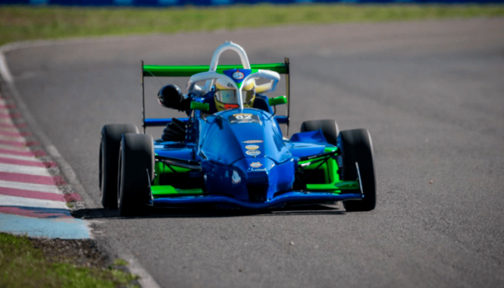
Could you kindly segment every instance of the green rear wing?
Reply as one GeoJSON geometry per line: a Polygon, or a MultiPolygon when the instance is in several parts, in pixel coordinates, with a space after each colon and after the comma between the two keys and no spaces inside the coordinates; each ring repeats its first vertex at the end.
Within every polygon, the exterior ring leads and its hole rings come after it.
{"type": "MultiPolygon", "coordinates": [[[[195,74],[209,71],[210,68],[209,65],[143,65],[143,77],[149,77],[153,76],[158,77],[189,77],[195,74]]],[[[274,71],[280,74],[288,74],[289,72],[288,60],[286,59],[287,62],[283,63],[251,64],[251,69],[262,69],[274,71]]],[[[239,69],[244,67],[241,65],[218,65],[217,72],[221,73],[226,70],[239,68],[239,69]]]]}
{"type": "MultiPolygon", "coordinates": [[[[145,65],[142,60],[142,82],[141,80],[142,88],[142,121],[144,132],[144,134],[146,129],[145,106],[144,83],[144,77],[189,77],[195,74],[209,71],[209,65],[145,65]]],[[[290,83],[289,58],[285,58],[283,63],[275,63],[251,64],[251,69],[261,69],[274,71],[280,74],[284,74],[286,82],[287,116],[276,116],[277,118],[282,117],[282,121],[278,123],[286,124],[289,128],[290,116],[290,83]]],[[[216,71],[219,72],[230,69],[243,68],[241,64],[239,65],[219,65],[216,71]]]]}

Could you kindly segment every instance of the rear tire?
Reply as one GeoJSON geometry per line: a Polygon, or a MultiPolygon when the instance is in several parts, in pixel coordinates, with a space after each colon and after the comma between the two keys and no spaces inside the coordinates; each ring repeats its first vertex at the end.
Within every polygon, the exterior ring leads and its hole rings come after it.
{"type": "Polygon", "coordinates": [[[351,130],[341,131],[338,138],[338,146],[341,150],[343,159],[342,178],[343,180],[354,181],[359,178],[355,162],[358,163],[364,197],[362,200],[349,200],[343,202],[344,206],[347,211],[370,211],[374,209],[376,205],[376,189],[373,158],[373,150],[371,137],[367,129],[357,129],[351,130]]]}
{"type": "Polygon", "coordinates": [[[101,200],[104,208],[113,209],[117,209],[117,180],[119,148],[122,134],[129,133],[139,133],[137,127],[133,125],[123,124],[113,124],[111,125],[106,125],[102,128],[101,135],[99,167],[99,183],[101,194],[101,200]]]}
{"type": "Polygon", "coordinates": [[[338,126],[335,120],[325,119],[327,120],[317,120],[305,121],[301,124],[300,132],[305,132],[312,131],[321,130],[328,143],[333,145],[337,145],[337,140],[339,132],[338,126]]]}
{"type": "Polygon", "coordinates": [[[119,170],[120,175],[118,179],[118,184],[119,188],[117,192],[119,212],[121,216],[135,216],[145,214],[147,210],[147,205],[150,200],[150,186],[151,182],[154,177],[154,149],[153,140],[150,135],[140,134],[124,134],[122,138],[120,151],[119,170]]]}

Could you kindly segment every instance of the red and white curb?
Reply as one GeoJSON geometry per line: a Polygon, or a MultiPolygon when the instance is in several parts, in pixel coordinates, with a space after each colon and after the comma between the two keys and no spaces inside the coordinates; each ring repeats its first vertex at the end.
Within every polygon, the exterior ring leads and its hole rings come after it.
{"type": "Polygon", "coordinates": [[[92,237],[88,223],[81,219],[76,219],[71,216],[69,207],[82,200],[78,193],[63,193],[69,190],[68,185],[60,173],[57,163],[51,160],[45,151],[40,149],[41,145],[29,131],[27,124],[18,110],[14,99],[4,93],[5,89],[0,86],[0,231],[16,234],[24,234],[30,236],[69,239],[83,239],[92,237]]]}
{"type": "MultiPolygon", "coordinates": [[[[98,42],[116,40],[122,41],[122,37],[113,38],[108,37],[101,39],[78,39],[51,41],[31,41],[8,44],[0,47],[0,85],[7,84],[11,97],[3,94],[0,100],[0,108],[7,109],[0,112],[15,116],[0,116],[0,136],[13,137],[12,139],[2,138],[0,142],[0,158],[5,158],[32,162],[9,162],[3,164],[12,165],[31,166],[23,164],[31,163],[33,167],[39,167],[42,162],[51,176],[11,172],[0,172],[0,185],[5,193],[0,192],[0,231],[26,234],[22,231],[30,231],[33,236],[68,238],[73,239],[91,237],[88,221],[73,218],[65,202],[74,204],[80,208],[84,208],[84,201],[80,202],[80,195],[86,195],[86,203],[94,207],[100,206],[98,202],[84,189],[72,168],[59,153],[42,131],[38,130],[37,123],[33,118],[20,97],[14,84],[14,80],[6,64],[4,53],[21,49],[56,45],[73,45],[77,43],[93,41],[98,42]],[[32,135],[28,130],[27,122],[37,133],[37,137],[42,143],[37,150],[37,143],[31,139],[32,135]],[[25,196],[31,195],[33,197],[23,197],[21,192],[16,190],[30,191],[25,196]],[[9,225],[16,228],[10,231],[3,229],[9,225]],[[49,193],[57,195],[55,199],[48,197],[49,193]],[[5,195],[16,191],[17,196],[5,195]],[[75,193],[63,193],[63,191],[72,191],[75,193]],[[12,98],[17,99],[17,107],[12,98]],[[45,197],[41,199],[33,196],[45,197]],[[11,119],[2,121],[1,119],[11,119]]],[[[128,271],[140,277],[137,281],[142,287],[159,288],[159,284],[155,280],[142,266],[130,250],[114,237],[106,237],[108,244],[118,257],[129,262],[128,271]]]]}

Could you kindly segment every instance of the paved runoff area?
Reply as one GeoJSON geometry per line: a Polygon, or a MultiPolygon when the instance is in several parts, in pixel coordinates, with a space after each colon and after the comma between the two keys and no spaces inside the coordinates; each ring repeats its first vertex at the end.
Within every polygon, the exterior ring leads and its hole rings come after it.
{"type": "Polygon", "coordinates": [[[68,239],[79,239],[90,238],[90,231],[85,221],[71,216],[69,208],[82,199],[78,194],[70,192],[71,189],[59,172],[57,163],[51,160],[45,151],[41,149],[42,145],[35,139],[17,106],[16,102],[10,94],[6,82],[0,82],[0,219],[0,232],[4,232],[27,235],[31,237],[42,237],[68,239]]]}

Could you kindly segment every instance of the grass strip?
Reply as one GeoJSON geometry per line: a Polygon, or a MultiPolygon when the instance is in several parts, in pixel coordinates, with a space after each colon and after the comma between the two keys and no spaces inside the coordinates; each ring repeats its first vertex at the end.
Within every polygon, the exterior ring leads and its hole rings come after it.
{"type": "Polygon", "coordinates": [[[86,265],[77,265],[72,261],[72,257],[66,257],[63,252],[58,255],[59,261],[54,262],[44,256],[42,249],[36,249],[30,238],[23,236],[15,236],[3,233],[0,233],[0,287],[104,287],[129,287],[136,277],[117,268],[126,264],[125,261],[117,261],[112,265],[107,268],[93,267],[86,267],[86,265]]]}
{"type": "Polygon", "coordinates": [[[97,8],[42,6],[38,7],[22,6],[0,6],[0,45],[13,41],[111,35],[120,35],[187,32],[194,31],[209,31],[221,29],[233,29],[251,27],[265,27],[294,24],[319,24],[351,22],[375,22],[477,17],[504,17],[504,5],[344,5],[334,4],[286,5],[258,4],[260,5],[246,5],[198,8],[194,7],[160,8],[97,8]]]}

